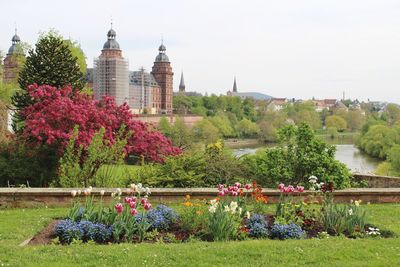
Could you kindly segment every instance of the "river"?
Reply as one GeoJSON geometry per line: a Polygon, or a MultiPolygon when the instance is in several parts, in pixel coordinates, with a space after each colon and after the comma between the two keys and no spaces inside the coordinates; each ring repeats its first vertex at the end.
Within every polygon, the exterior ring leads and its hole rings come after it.
{"type": "MultiPolygon", "coordinates": [[[[354,172],[367,173],[372,173],[376,168],[381,161],[377,159],[373,158],[359,150],[354,144],[335,144],[337,149],[335,156],[337,160],[338,160],[347,165],[349,169],[354,172]]],[[[263,147],[259,146],[257,147],[249,147],[239,148],[233,149],[235,156],[241,156],[247,154],[253,154],[259,149],[263,147]]]]}

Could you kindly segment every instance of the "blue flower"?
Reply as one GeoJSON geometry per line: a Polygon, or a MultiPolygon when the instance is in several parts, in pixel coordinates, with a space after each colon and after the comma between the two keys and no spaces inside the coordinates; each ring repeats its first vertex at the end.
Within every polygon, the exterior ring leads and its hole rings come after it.
{"type": "Polygon", "coordinates": [[[92,240],[99,243],[104,243],[111,240],[113,230],[112,226],[108,226],[100,223],[95,223],[85,220],[79,222],[75,222],[70,220],[64,220],[55,226],[55,231],[56,235],[59,239],[61,243],[65,244],[69,244],[74,240],[81,240],[85,242],[92,240]]]}
{"type": "Polygon", "coordinates": [[[173,209],[168,207],[164,205],[158,205],[157,207],[151,210],[146,214],[146,218],[147,222],[151,224],[151,228],[153,229],[164,230],[168,230],[173,224],[177,222],[178,218],[177,214],[173,209]]]}
{"type": "Polygon", "coordinates": [[[272,226],[270,233],[271,238],[284,240],[285,239],[299,239],[303,237],[304,233],[300,226],[297,225],[293,223],[287,225],[283,224],[279,224],[277,223],[272,226]]]}
{"type": "Polygon", "coordinates": [[[268,236],[268,224],[265,218],[265,216],[258,214],[254,214],[247,222],[247,227],[249,231],[249,235],[256,238],[264,238],[268,236]]]}

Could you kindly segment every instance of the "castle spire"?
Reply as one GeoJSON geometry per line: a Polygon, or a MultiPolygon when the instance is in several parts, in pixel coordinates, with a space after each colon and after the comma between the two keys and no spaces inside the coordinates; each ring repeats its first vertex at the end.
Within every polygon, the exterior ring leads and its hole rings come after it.
{"type": "Polygon", "coordinates": [[[237,93],[237,88],[236,79],[236,75],[234,78],[233,92],[236,93],[237,93]]]}
{"type": "Polygon", "coordinates": [[[184,79],[183,72],[182,70],[181,77],[179,87],[179,92],[185,92],[185,84],[184,79]]]}

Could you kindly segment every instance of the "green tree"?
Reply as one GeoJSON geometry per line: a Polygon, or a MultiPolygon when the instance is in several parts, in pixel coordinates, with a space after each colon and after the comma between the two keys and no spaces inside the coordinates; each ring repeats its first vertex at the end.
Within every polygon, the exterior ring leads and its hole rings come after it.
{"type": "Polygon", "coordinates": [[[203,119],[203,120],[196,122],[192,129],[193,135],[196,139],[204,142],[207,144],[211,143],[215,143],[220,137],[220,133],[218,129],[207,119],[203,119]]]}
{"type": "Polygon", "coordinates": [[[85,74],[87,70],[87,68],[86,57],[79,43],[76,41],[69,39],[65,40],[62,41],[68,46],[68,47],[71,52],[73,58],[74,56],[77,60],[77,64],[79,65],[81,73],[85,74]]]}
{"type": "Polygon", "coordinates": [[[327,130],[328,135],[333,139],[337,137],[338,136],[338,132],[336,127],[328,127],[327,130]]]}
{"type": "Polygon", "coordinates": [[[379,125],[374,125],[369,127],[368,131],[360,137],[357,141],[357,145],[364,151],[371,156],[380,158],[385,159],[387,156],[389,151],[394,144],[400,143],[399,129],[397,128],[395,129],[385,125],[381,125],[377,124],[379,125]]]}
{"type": "Polygon", "coordinates": [[[362,114],[362,111],[358,110],[349,110],[346,117],[347,125],[348,129],[352,131],[356,131],[360,130],[365,122],[365,115],[362,114]]]}
{"type": "Polygon", "coordinates": [[[166,136],[169,137],[171,137],[172,133],[172,127],[168,120],[165,116],[162,116],[157,125],[158,130],[166,136]]]}
{"type": "Polygon", "coordinates": [[[347,127],[347,123],[346,120],[339,116],[335,115],[331,115],[331,116],[326,117],[326,119],[325,123],[326,127],[331,128],[335,128],[340,132],[344,131],[347,127]]]}
{"type": "Polygon", "coordinates": [[[400,173],[400,145],[396,144],[392,146],[388,153],[388,159],[391,165],[392,169],[396,175],[399,175],[400,173]]]}
{"type": "Polygon", "coordinates": [[[304,123],[310,125],[312,129],[316,130],[321,128],[321,121],[320,117],[316,111],[314,110],[302,109],[296,113],[293,118],[296,124],[297,125],[301,125],[299,124],[304,123]]]}
{"type": "Polygon", "coordinates": [[[180,93],[179,94],[173,97],[173,106],[177,114],[186,114],[190,111],[192,107],[192,103],[190,98],[184,94],[180,93]]]}
{"type": "Polygon", "coordinates": [[[243,137],[251,137],[255,136],[258,132],[259,130],[259,126],[255,123],[253,122],[248,119],[245,118],[238,122],[237,129],[238,131],[240,136],[243,137]]]}
{"type": "Polygon", "coordinates": [[[275,142],[277,138],[277,131],[276,129],[271,122],[269,122],[264,120],[259,123],[259,127],[260,129],[258,133],[258,137],[260,141],[265,142],[275,142]]]}
{"type": "Polygon", "coordinates": [[[227,116],[222,113],[218,113],[216,116],[209,118],[210,122],[215,126],[224,137],[233,137],[235,133],[230,121],[227,116]]]}
{"type": "Polygon", "coordinates": [[[393,125],[400,120],[400,109],[398,105],[394,104],[388,104],[386,108],[386,113],[385,111],[387,118],[387,122],[388,120],[389,125],[393,125]]]}
{"type": "Polygon", "coordinates": [[[176,120],[171,130],[171,138],[173,142],[174,146],[177,146],[183,149],[187,149],[190,148],[193,142],[190,130],[188,127],[184,122],[183,118],[181,117],[176,117],[176,120]]]}
{"type": "MultiPolygon", "coordinates": [[[[73,56],[69,46],[65,43],[61,37],[53,32],[48,32],[50,33],[41,36],[35,46],[35,50],[30,50],[29,52],[24,66],[20,73],[19,80],[19,85],[22,90],[13,95],[12,103],[19,111],[28,105],[32,104],[32,100],[26,90],[28,86],[35,83],[39,85],[50,85],[60,88],[66,85],[71,85],[74,90],[81,90],[85,86],[84,76],[80,69],[77,58],[73,56]]],[[[24,119],[19,112],[16,122],[19,122],[24,120],[24,119]]]]}

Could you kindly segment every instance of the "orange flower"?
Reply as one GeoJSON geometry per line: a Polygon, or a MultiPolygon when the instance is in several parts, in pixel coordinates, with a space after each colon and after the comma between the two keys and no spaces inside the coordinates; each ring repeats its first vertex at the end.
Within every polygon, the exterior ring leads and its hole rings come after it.
{"type": "Polygon", "coordinates": [[[189,207],[193,206],[193,203],[189,201],[187,201],[183,203],[184,206],[189,207]]]}
{"type": "Polygon", "coordinates": [[[242,196],[244,195],[244,192],[242,188],[239,190],[239,195],[242,196]]]}
{"type": "Polygon", "coordinates": [[[191,196],[190,195],[186,195],[185,197],[187,200],[191,198],[191,196]]]}

